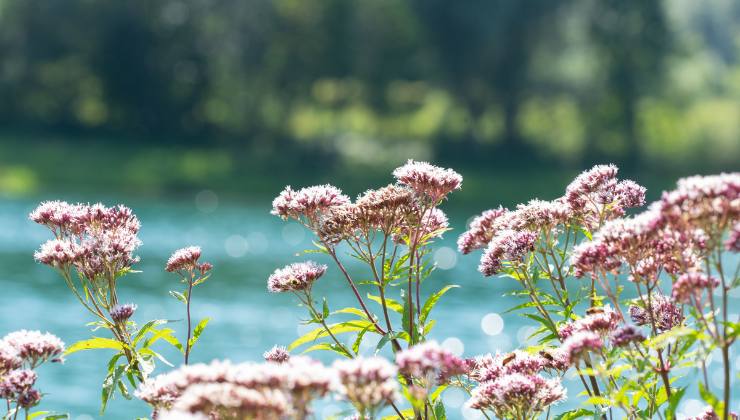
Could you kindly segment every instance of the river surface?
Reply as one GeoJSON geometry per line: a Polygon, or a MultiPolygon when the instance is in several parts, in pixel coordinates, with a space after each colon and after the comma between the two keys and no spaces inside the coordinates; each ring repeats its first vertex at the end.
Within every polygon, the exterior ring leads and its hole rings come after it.
{"type": "MultiPolygon", "coordinates": [[[[211,278],[194,291],[193,318],[211,317],[211,322],[194,350],[191,360],[206,362],[219,358],[241,361],[259,361],[263,352],[275,344],[287,345],[307,329],[299,323],[305,315],[292,296],[267,293],[265,280],[273,270],[288,263],[309,258],[329,264],[324,255],[295,256],[311,246],[311,235],[296,224],[284,222],[269,214],[270,205],[266,201],[218,204],[216,197],[206,191],[191,200],[126,200],[142,221],[139,273],[129,275],[119,282],[119,300],[138,304],[135,320],[140,323],[154,318],[183,319],[184,306],[167,294],[182,287],[175,275],[164,272],[164,264],[173,249],[193,244],[203,247],[203,259],[215,265],[211,278]]],[[[0,334],[23,328],[53,332],[69,345],[92,334],[85,324],[91,320],[54,270],[33,262],[33,251],[50,236],[49,231],[27,220],[27,214],[36,206],[38,199],[5,199],[0,203],[0,334]]],[[[448,293],[431,315],[439,321],[431,336],[451,349],[468,357],[488,352],[507,351],[524,344],[533,329],[531,321],[504,311],[520,302],[502,295],[516,287],[514,280],[501,278],[484,278],[476,272],[478,255],[462,256],[455,251],[455,240],[471,212],[449,215],[455,230],[435,245],[434,257],[439,268],[425,285],[425,290],[437,289],[448,283],[463,286],[448,293]]],[[[100,385],[104,375],[104,366],[111,354],[104,349],[71,354],[63,365],[47,364],[40,369],[39,387],[45,395],[40,409],[69,413],[76,420],[100,418],[100,385]]],[[[350,293],[336,268],[330,266],[329,272],[315,285],[316,295],[327,295],[332,310],[352,303],[350,293]]],[[[107,409],[105,418],[130,419],[149,416],[148,406],[135,400],[129,401],[117,396],[107,409]]],[[[476,418],[462,407],[466,397],[459,391],[449,391],[444,397],[450,410],[449,419],[476,418]]],[[[317,418],[329,417],[347,407],[327,399],[316,405],[317,418]]],[[[704,406],[692,391],[680,408],[681,413],[691,414],[704,406]]],[[[558,411],[574,404],[580,389],[577,379],[566,380],[570,401],[558,407],[558,411]]],[[[710,363],[710,380],[715,387],[722,387],[719,363],[710,363]]],[[[732,356],[736,373],[740,364],[740,356],[736,349],[732,356]]],[[[176,353],[165,349],[164,354],[174,362],[179,359],[176,353]]],[[[736,383],[734,407],[740,407],[740,397],[736,383]]],[[[171,324],[183,336],[184,322],[171,324]]],[[[368,355],[374,351],[374,344],[370,343],[362,348],[368,355]]],[[[315,354],[326,361],[332,360],[329,354],[315,354]]],[[[167,366],[159,364],[156,372],[166,372],[167,366]]],[[[735,295],[732,306],[737,311],[739,300],[735,295]]],[[[122,201],[104,200],[108,206],[122,201]]],[[[84,200],[95,200],[99,197],[84,197],[84,200]]],[[[351,271],[361,268],[350,264],[351,271]]]]}

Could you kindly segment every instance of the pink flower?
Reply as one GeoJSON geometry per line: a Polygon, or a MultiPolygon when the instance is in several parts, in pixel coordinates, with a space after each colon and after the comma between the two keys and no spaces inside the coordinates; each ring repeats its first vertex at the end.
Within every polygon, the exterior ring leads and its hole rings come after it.
{"type": "Polygon", "coordinates": [[[188,247],[176,250],[169,258],[166,265],[165,270],[169,272],[190,271],[199,270],[202,276],[213,267],[210,263],[197,264],[201,254],[201,248],[197,246],[188,247]]]}
{"type": "Polygon", "coordinates": [[[349,360],[337,360],[333,366],[337,376],[336,390],[342,397],[351,402],[360,413],[374,413],[394,400],[398,391],[398,384],[396,380],[397,368],[383,358],[377,357],[367,358],[360,357],[349,360]]]}
{"type": "Polygon", "coordinates": [[[498,209],[487,210],[475,218],[470,224],[469,229],[460,236],[457,242],[459,251],[464,254],[468,254],[474,250],[484,248],[491,240],[496,232],[496,222],[508,211],[500,206],[498,209]]]}
{"type": "Polygon", "coordinates": [[[293,218],[297,220],[305,218],[308,223],[314,225],[318,222],[322,215],[328,212],[331,208],[342,205],[349,204],[350,200],[341,190],[328,184],[303,188],[297,191],[292,190],[288,185],[273,202],[273,209],[271,213],[284,219],[293,218]]]}
{"type": "Polygon", "coordinates": [[[468,369],[467,363],[453,354],[449,351],[444,349],[435,341],[428,341],[399,352],[396,356],[396,363],[401,373],[424,380],[426,384],[430,386],[435,383],[446,383],[451,377],[467,373],[468,369]]]}
{"type": "Polygon", "coordinates": [[[558,378],[545,379],[538,375],[529,375],[517,373],[502,376],[494,381],[486,382],[473,390],[471,399],[467,402],[469,407],[480,410],[492,410],[500,418],[532,418],[543,412],[550,405],[565,399],[565,391],[558,378]]]}
{"type": "Polygon", "coordinates": [[[290,408],[288,400],[283,392],[279,390],[257,390],[229,383],[202,383],[193,385],[187,388],[173,406],[173,410],[208,415],[215,411],[227,418],[274,419],[281,418],[290,412],[290,408]]]}
{"type": "Polygon", "coordinates": [[[530,252],[533,251],[539,236],[537,233],[526,230],[518,231],[508,229],[498,232],[489,244],[482,257],[478,268],[480,272],[486,276],[491,276],[498,273],[501,269],[504,262],[510,262],[517,263],[526,255],[530,252]]]}
{"type": "Polygon", "coordinates": [[[62,201],[47,201],[41,203],[36,209],[29,214],[29,219],[37,223],[49,227],[55,234],[58,238],[72,231],[78,230],[78,221],[84,210],[84,206],[79,204],[72,204],[62,201]]]}
{"type": "Polygon", "coordinates": [[[284,346],[277,346],[277,345],[272,348],[263,354],[263,358],[268,362],[278,363],[282,363],[286,362],[290,359],[290,355],[284,346]]]}
{"type": "Polygon", "coordinates": [[[527,375],[534,375],[551,366],[549,360],[538,354],[532,354],[522,351],[516,350],[512,352],[504,355],[498,354],[494,356],[489,354],[476,359],[472,369],[470,370],[469,377],[474,380],[480,382],[485,382],[494,381],[505,375],[516,373],[527,375]]]}
{"type": "Polygon", "coordinates": [[[117,305],[111,308],[110,315],[114,322],[121,324],[126,322],[133,314],[137,308],[137,305],[133,304],[123,304],[121,305],[117,305]]]}
{"type": "Polygon", "coordinates": [[[598,334],[588,331],[576,331],[566,339],[561,346],[563,350],[568,356],[569,363],[572,365],[576,364],[579,360],[586,356],[589,352],[598,351],[603,347],[603,342],[598,334]]]}
{"type": "Polygon", "coordinates": [[[445,198],[447,194],[460,188],[462,183],[462,176],[450,169],[445,169],[422,162],[409,160],[406,164],[394,170],[393,175],[399,182],[410,187],[419,194],[430,198],[434,204],[445,198]]]}
{"type": "Polygon", "coordinates": [[[20,358],[29,363],[32,368],[44,361],[58,357],[65,351],[64,343],[57,337],[48,333],[42,333],[38,331],[19,330],[8,334],[3,338],[5,342],[16,349],[20,358]]]}
{"type": "Polygon", "coordinates": [[[635,327],[630,325],[626,325],[616,330],[611,334],[610,339],[612,344],[617,347],[625,347],[634,342],[637,343],[644,341],[646,338],[639,329],[635,327]]]}
{"type": "Polygon", "coordinates": [[[0,376],[6,373],[19,368],[22,366],[23,360],[19,355],[17,348],[4,340],[0,340],[0,376]]]}
{"type": "Polygon", "coordinates": [[[67,267],[78,260],[83,254],[83,249],[73,241],[69,240],[52,239],[44,243],[39,250],[34,253],[35,260],[41,263],[57,268],[63,268],[67,267]]]}
{"type": "Polygon", "coordinates": [[[616,195],[621,205],[628,208],[644,206],[645,202],[645,197],[646,189],[633,181],[629,180],[623,180],[618,183],[615,189],[616,195]]]}
{"type": "Polygon", "coordinates": [[[312,284],[317,280],[327,271],[327,265],[320,265],[311,261],[289,264],[282,269],[278,269],[268,278],[268,290],[272,292],[283,292],[290,291],[294,292],[301,291],[305,291],[311,288],[312,284]]]}
{"type": "Polygon", "coordinates": [[[693,299],[699,307],[701,305],[701,297],[704,291],[712,293],[713,289],[719,286],[719,280],[713,277],[702,273],[692,272],[682,274],[673,285],[672,292],[672,297],[677,301],[683,303],[691,304],[693,299]]]}
{"type": "Polygon", "coordinates": [[[0,382],[0,398],[7,399],[14,399],[30,390],[31,390],[37,379],[37,374],[32,370],[26,369],[13,370],[2,378],[2,382],[0,382]]]}
{"type": "Polygon", "coordinates": [[[658,294],[653,294],[649,300],[644,296],[642,300],[636,299],[634,304],[629,307],[629,313],[632,320],[637,326],[648,325],[654,322],[657,330],[662,332],[667,331],[681,324],[684,318],[679,307],[671,301],[668,297],[658,294]],[[648,303],[652,311],[647,310],[648,303]]]}
{"type": "Polygon", "coordinates": [[[603,337],[607,335],[617,328],[622,319],[621,315],[607,306],[602,308],[591,308],[586,316],[570,323],[566,325],[559,330],[559,335],[561,339],[566,339],[576,332],[587,331],[595,333],[603,337]]]}

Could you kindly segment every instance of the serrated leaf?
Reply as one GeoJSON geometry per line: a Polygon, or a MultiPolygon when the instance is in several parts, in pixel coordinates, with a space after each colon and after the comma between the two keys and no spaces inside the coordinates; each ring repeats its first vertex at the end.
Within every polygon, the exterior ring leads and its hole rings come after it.
{"type": "Polygon", "coordinates": [[[123,345],[119,341],[107,338],[97,337],[93,337],[95,338],[79,341],[70,346],[63,355],[67,356],[76,352],[85,350],[104,349],[123,350],[123,345]]]}

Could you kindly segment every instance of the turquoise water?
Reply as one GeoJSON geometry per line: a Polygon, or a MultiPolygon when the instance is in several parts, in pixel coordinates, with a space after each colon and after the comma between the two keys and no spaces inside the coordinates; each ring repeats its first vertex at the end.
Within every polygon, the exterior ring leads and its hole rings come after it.
{"type": "MultiPolygon", "coordinates": [[[[175,275],[163,272],[164,263],[174,249],[193,244],[203,247],[203,259],[215,264],[211,278],[194,291],[194,318],[212,317],[211,322],[194,351],[191,360],[206,362],[218,357],[236,361],[261,360],[261,354],[275,344],[287,345],[306,329],[298,324],[304,314],[291,296],[267,293],[265,285],[268,275],[276,268],[291,262],[308,258],[327,263],[322,256],[295,257],[297,253],[311,246],[311,236],[298,225],[284,222],[268,214],[269,202],[218,204],[207,193],[194,200],[170,201],[126,201],[142,221],[139,274],[132,274],[120,282],[119,296],[122,302],[135,302],[139,307],[134,319],[140,322],[156,318],[182,319],[184,307],[166,292],[181,287],[175,275]]],[[[33,261],[33,251],[50,236],[45,229],[27,220],[27,214],[36,206],[37,200],[0,200],[0,335],[21,328],[49,331],[61,337],[69,345],[92,334],[84,324],[91,321],[54,271],[33,261]]],[[[439,321],[432,337],[468,357],[487,352],[506,351],[522,345],[532,330],[532,323],[504,311],[518,302],[501,296],[516,284],[506,279],[485,279],[476,272],[477,256],[462,256],[454,252],[454,243],[466,220],[473,212],[460,211],[449,214],[454,230],[435,246],[434,256],[440,267],[426,285],[428,290],[452,283],[464,286],[449,293],[431,315],[439,321]]],[[[99,418],[100,384],[104,375],[103,368],[110,355],[106,350],[73,353],[63,365],[46,365],[40,369],[39,387],[45,394],[41,409],[70,413],[72,419],[99,418]]],[[[316,295],[327,295],[333,310],[353,303],[350,294],[337,270],[330,266],[330,270],[316,285],[316,295]]],[[[128,419],[149,415],[146,405],[117,396],[106,412],[108,418],[128,419]]],[[[449,392],[444,396],[451,409],[450,418],[464,418],[460,407],[466,398],[458,392],[449,392]]],[[[329,399],[317,405],[317,417],[321,418],[337,412],[341,406],[329,399]]],[[[688,413],[700,409],[702,405],[693,395],[681,408],[688,413]]],[[[573,400],[580,390],[576,380],[567,383],[573,400]]],[[[719,371],[713,369],[710,375],[715,386],[721,385],[719,371]]],[[[166,350],[165,354],[173,363],[179,360],[177,354],[166,350]]],[[[180,322],[172,325],[183,336],[184,324],[180,322]]],[[[740,358],[736,350],[732,356],[737,370],[740,358]]],[[[740,396],[735,385],[736,406],[740,408],[740,396]]],[[[328,361],[331,356],[317,352],[316,356],[328,361]]],[[[373,352],[374,344],[370,342],[363,350],[373,352]]],[[[160,363],[156,371],[163,372],[168,368],[160,363]]],[[[109,205],[122,200],[104,200],[109,205]]]]}

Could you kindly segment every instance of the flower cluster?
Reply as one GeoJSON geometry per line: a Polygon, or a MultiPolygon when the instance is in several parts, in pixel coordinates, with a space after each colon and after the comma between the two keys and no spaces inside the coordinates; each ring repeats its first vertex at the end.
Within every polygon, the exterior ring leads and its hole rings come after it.
{"type": "Polygon", "coordinates": [[[590,308],[587,312],[586,316],[575,321],[569,323],[560,328],[558,332],[561,339],[564,340],[571,336],[574,332],[587,331],[595,333],[603,337],[609,334],[618,327],[622,319],[620,314],[607,306],[602,308],[590,308]]]}
{"type": "Polygon", "coordinates": [[[170,410],[196,412],[207,415],[212,411],[233,410],[234,406],[226,402],[227,394],[244,399],[245,409],[254,410],[261,404],[272,409],[276,408],[275,401],[285,401],[282,412],[306,412],[311,401],[328,393],[332,382],[331,371],[318,362],[302,357],[294,357],[283,363],[266,363],[262,364],[248,363],[237,364],[215,361],[208,365],[204,364],[186,365],[176,370],[145,381],[136,392],[137,397],[151,405],[155,411],[170,410]],[[224,388],[204,387],[204,385],[229,385],[224,388]],[[213,393],[210,397],[203,392],[209,388],[213,393]],[[200,400],[203,406],[193,403],[200,400]]]}
{"type": "Polygon", "coordinates": [[[198,264],[198,261],[201,255],[201,248],[197,246],[188,247],[176,250],[169,258],[166,264],[165,270],[169,272],[186,272],[199,271],[202,276],[213,267],[211,264],[206,262],[198,264]]]}
{"type": "Polygon", "coordinates": [[[283,363],[287,362],[290,358],[290,354],[284,346],[277,346],[277,345],[272,348],[264,353],[263,356],[266,362],[283,363]]]}
{"type": "Polygon", "coordinates": [[[304,188],[295,191],[288,185],[272,203],[273,208],[272,213],[286,220],[292,218],[303,222],[313,226],[321,220],[322,216],[329,212],[333,208],[349,203],[350,199],[339,189],[330,185],[321,185],[304,188]]]}
{"type": "Polygon", "coordinates": [[[431,386],[435,384],[443,384],[449,381],[452,377],[465,374],[469,371],[468,363],[442,347],[435,341],[427,341],[400,352],[396,356],[396,363],[401,373],[421,380],[425,386],[431,386]]]}
{"type": "Polygon", "coordinates": [[[60,361],[60,357],[64,350],[64,343],[57,337],[51,334],[34,331],[21,330],[7,334],[0,342],[0,398],[5,399],[9,408],[13,402],[20,408],[28,409],[38,404],[42,398],[42,394],[34,388],[37,379],[37,375],[34,369],[47,360],[60,361]]]}
{"type": "Polygon", "coordinates": [[[35,254],[35,259],[41,263],[65,270],[72,266],[89,279],[93,280],[101,276],[114,277],[139,260],[134,253],[141,243],[138,237],[140,223],[130,209],[124,206],[106,207],[101,204],[87,205],[55,201],[43,203],[29,215],[30,219],[49,228],[56,238],[45,243],[35,254]]]}
{"type": "Polygon", "coordinates": [[[460,188],[462,183],[462,176],[450,169],[445,169],[431,165],[425,162],[421,162],[409,160],[406,164],[394,170],[393,175],[400,183],[408,186],[421,195],[428,197],[432,203],[436,203],[442,200],[451,192],[460,188]]]}
{"type": "Polygon", "coordinates": [[[351,360],[337,360],[333,366],[336,376],[335,388],[339,395],[351,402],[358,411],[364,415],[372,415],[395,399],[399,388],[396,379],[397,368],[384,359],[379,357],[364,358],[359,357],[351,360]]]}
{"type": "Polygon", "coordinates": [[[138,306],[134,304],[120,304],[115,306],[111,308],[110,314],[113,321],[120,324],[125,323],[128,319],[132,317],[138,306]]]}
{"type": "Polygon", "coordinates": [[[476,249],[485,248],[478,270],[487,277],[499,273],[506,262],[516,263],[531,251],[535,250],[536,245],[541,236],[551,241],[563,226],[579,225],[593,231],[607,221],[622,216],[626,208],[644,205],[645,189],[631,181],[618,181],[616,177],[617,171],[616,167],[610,166],[597,166],[581,174],[567,188],[564,196],[551,201],[532,200],[526,204],[519,204],[515,210],[507,210],[500,208],[486,211],[472,221],[468,230],[462,234],[458,240],[458,248],[464,255],[476,249]]]}
{"type": "Polygon", "coordinates": [[[697,307],[701,307],[701,298],[704,291],[712,293],[714,289],[718,287],[720,283],[717,278],[702,273],[690,272],[680,275],[673,286],[672,293],[672,298],[681,303],[690,303],[695,302],[697,307]]]}
{"type": "Polygon", "coordinates": [[[589,331],[577,331],[564,340],[561,347],[566,355],[570,365],[574,365],[578,363],[578,361],[587,357],[589,353],[600,351],[604,345],[602,338],[596,333],[589,331]]]}
{"type": "Polygon", "coordinates": [[[57,337],[49,333],[43,333],[36,331],[19,330],[8,334],[1,340],[17,350],[18,356],[32,368],[33,368],[46,361],[56,359],[64,352],[65,348],[64,343],[57,337]]]}
{"type": "Polygon", "coordinates": [[[667,331],[681,324],[684,319],[681,308],[677,305],[668,297],[660,294],[654,294],[649,297],[642,297],[633,301],[633,303],[629,308],[629,313],[630,317],[635,324],[639,326],[654,324],[656,329],[661,332],[667,331]]]}
{"type": "Polygon", "coordinates": [[[277,270],[268,278],[268,290],[272,292],[303,292],[309,290],[315,281],[319,279],[327,270],[327,266],[318,264],[311,261],[294,263],[277,270]]]}
{"type": "Polygon", "coordinates": [[[500,377],[495,380],[483,383],[472,391],[472,396],[468,403],[471,408],[481,410],[492,410],[500,418],[519,418],[526,419],[533,418],[543,412],[551,405],[564,399],[566,394],[558,378],[546,379],[538,375],[532,375],[517,373],[512,373],[500,377]]]}

